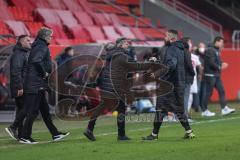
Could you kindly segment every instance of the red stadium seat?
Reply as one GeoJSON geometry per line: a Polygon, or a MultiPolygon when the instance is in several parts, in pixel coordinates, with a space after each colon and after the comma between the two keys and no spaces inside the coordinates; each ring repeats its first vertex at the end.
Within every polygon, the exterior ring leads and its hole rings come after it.
{"type": "Polygon", "coordinates": [[[9,10],[8,11],[7,4],[6,5],[5,1],[0,0],[0,10],[2,13],[0,15],[0,20],[14,20],[14,18],[9,10]]]}
{"type": "Polygon", "coordinates": [[[29,10],[27,11],[31,10],[30,11],[34,9],[36,7],[32,2],[28,0],[23,0],[25,1],[21,0],[11,0],[11,3],[12,1],[14,5],[18,7],[25,7],[25,9],[29,10]]]}
{"type": "Polygon", "coordinates": [[[111,21],[109,16],[108,18],[108,14],[100,13],[96,13],[92,15],[94,16],[93,17],[97,25],[102,26],[111,25],[111,21]]]}
{"type": "Polygon", "coordinates": [[[115,3],[125,5],[139,5],[140,4],[140,0],[116,0],[115,3]]]}
{"type": "Polygon", "coordinates": [[[165,35],[165,33],[163,32],[158,31],[152,28],[141,28],[140,30],[147,36],[150,38],[163,39],[164,39],[165,35]]]}
{"type": "Polygon", "coordinates": [[[33,21],[33,19],[31,11],[27,10],[27,8],[25,7],[9,7],[9,9],[16,20],[25,21],[33,21]]]}
{"type": "Polygon", "coordinates": [[[107,37],[107,39],[111,40],[112,41],[117,41],[115,40],[121,37],[115,30],[113,26],[104,26],[102,27],[104,32],[107,37]]]}
{"type": "Polygon", "coordinates": [[[30,2],[34,5],[34,8],[51,8],[49,4],[46,0],[36,0],[38,1],[34,0],[27,0],[30,2]]]}
{"type": "Polygon", "coordinates": [[[19,21],[5,21],[5,22],[13,32],[15,36],[18,36],[23,34],[30,35],[30,34],[24,23],[19,21]]]}
{"type": "Polygon", "coordinates": [[[66,25],[68,28],[73,27],[78,25],[78,22],[77,21],[70,11],[68,11],[56,10],[56,12],[60,18],[64,25],[66,25]]]}
{"type": "Polygon", "coordinates": [[[49,23],[45,23],[46,26],[50,28],[54,31],[53,34],[54,39],[55,38],[59,38],[66,39],[68,38],[64,31],[63,32],[63,27],[60,25],[53,24],[49,23]]]}
{"type": "Polygon", "coordinates": [[[91,6],[91,2],[90,4],[87,0],[77,0],[77,1],[86,12],[91,15],[95,12],[92,5],[91,6]]]}
{"type": "Polygon", "coordinates": [[[56,10],[48,9],[38,8],[37,7],[36,12],[45,23],[57,24],[60,25],[62,24],[60,19],[56,12],[54,11],[56,10]]]}
{"type": "Polygon", "coordinates": [[[118,16],[118,18],[122,25],[123,24],[129,26],[135,26],[136,24],[136,19],[134,17],[126,16],[118,16]]]}
{"type": "Polygon", "coordinates": [[[106,40],[104,34],[101,29],[102,28],[100,28],[96,26],[85,26],[85,27],[89,34],[92,40],[95,42],[99,40],[102,41],[102,40],[106,40]]]}
{"type": "Polygon", "coordinates": [[[71,45],[71,41],[68,39],[57,39],[59,38],[55,39],[56,40],[56,44],[63,45],[71,45]]]}
{"type": "Polygon", "coordinates": [[[90,40],[91,39],[88,33],[85,28],[81,25],[77,25],[77,26],[69,28],[68,29],[69,31],[75,39],[78,38],[79,39],[83,39],[90,40]]]}
{"type": "Polygon", "coordinates": [[[133,34],[131,30],[127,27],[121,26],[115,26],[116,30],[121,34],[121,36],[131,39],[136,39],[135,35],[133,34]]]}
{"type": "Polygon", "coordinates": [[[5,24],[5,22],[4,24],[1,20],[0,23],[0,34],[4,35],[7,34],[11,34],[11,32],[7,27],[5,24]]]}
{"type": "Polygon", "coordinates": [[[47,0],[47,1],[51,7],[51,8],[55,9],[64,10],[66,9],[66,5],[65,7],[64,2],[63,4],[61,0],[47,0]]]}
{"type": "Polygon", "coordinates": [[[132,32],[134,33],[136,38],[140,40],[146,40],[146,37],[145,36],[139,28],[131,28],[132,32]]]}
{"type": "Polygon", "coordinates": [[[109,14],[111,20],[111,24],[118,26],[122,25],[121,24],[121,23],[116,14],[109,14]]]}
{"type": "Polygon", "coordinates": [[[125,14],[126,12],[129,13],[129,8],[124,6],[121,7],[122,10],[121,10],[110,5],[98,3],[95,3],[94,5],[96,9],[104,12],[110,13],[121,14],[125,14]]]}
{"type": "Polygon", "coordinates": [[[38,31],[39,31],[40,28],[44,26],[41,22],[25,22],[25,23],[27,27],[30,32],[31,36],[35,36],[34,37],[36,36],[38,31]]]}
{"type": "Polygon", "coordinates": [[[74,12],[75,17],[77,18],[78,22],[85,26],[93,26],[94,24],[93,20],[92,19],[87,13],[88,12],[76,12],[78,11],[74,12]]]}
{"type": "Polygon", "coordinates": [[[86,39],[82,39],[78,38],[76,39],[72,39],[71,42],[73,44],[80,44],[89,43],[90,41],[86,39]]]}
{"type": "Polygon", "coordinates": [[[68,10],[73,11],[83,11],[83,8],[78,4],[76,0],[62,0],[65,5],[66,6],[68,10]]]}

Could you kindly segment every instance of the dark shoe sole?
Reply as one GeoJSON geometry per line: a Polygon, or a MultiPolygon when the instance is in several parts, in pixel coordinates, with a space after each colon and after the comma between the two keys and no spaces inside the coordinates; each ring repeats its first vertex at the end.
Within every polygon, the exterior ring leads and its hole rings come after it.
{"type": "Polygon", "coordinates": [[[86,136],[86,138],[90,140],[91,141],[96,141],[96,139],[92,139],[86,132],[82,133],[86,136]]]}

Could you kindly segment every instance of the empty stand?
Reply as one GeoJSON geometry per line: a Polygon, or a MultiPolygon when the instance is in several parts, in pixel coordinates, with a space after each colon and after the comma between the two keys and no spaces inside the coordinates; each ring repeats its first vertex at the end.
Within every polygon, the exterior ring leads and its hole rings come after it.
{"type": "Polygon", "coordinates": [[[87,12],[81,12],[78,11],[74,12],[74,14],[77,19],[79,23],[85,26],[93,26],[94,25],[93,18],[92,20],[91,16],[88,15],[87,12]]]}
{"type": "Polygon", "coordinates": [[[88,33],[90,36],[93,42],[94,40],[95,42],[98,41],[106,40],[104,34],[101,29],[100,27],[94,26],[87,26],[85,27],[88,32],[88,33]]]}
{"type": "Polygon", "coordinates": [[[63,4],[64,3],[68,10],[73,11],[83,11],[83,9],[78,3],[76,0],[62,0],[63,4]]]}
{"type": "Polygon", "coordinates": [[[14,35],[18,36],[22,34],[30,35],[30,34],[24,23],[20,21],[5,21],[6,23],[12,31],[13,31],[14,35]]]}
{"type": "Polygon", "coordinates": [[[127,27],[121,26],[115,26],[116,30],[120,33],[122,37],[125,37],[131,39],[136,39],[135,35],[133,34],[131,30],[127,27]]]}
{"type": "Polygon", "coordinates": [[[39,17],[38,18],[39,20],[44,22],[47,23],[55,24],[60,25],[62,24],[60,19],[56,12],[55,11],[55,10],[48,9],[38,8],[35,10],[39,17]]]}
{"type": "Polygon", "coordinates": [[[115,40],[121,37],[115,30],[113,26],[104,26],[102,27],[104,32],[107,37],[107,39],[111,40],[112,41],[117,41],[115,40]]]}
{"type": "Polygon", "coordinates": [[[68,11],[58,10],[56,10],[56,12],[60,18],[63,24],[67,26],[69,28],[73,27],[78,25],[78,23],[74,16],[73,16],[72,12],[68,11]]]}

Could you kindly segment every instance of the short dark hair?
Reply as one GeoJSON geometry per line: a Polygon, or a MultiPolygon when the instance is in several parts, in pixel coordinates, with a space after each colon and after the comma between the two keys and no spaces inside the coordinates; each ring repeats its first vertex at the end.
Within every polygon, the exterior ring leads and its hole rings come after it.
{"type": "Polygon", "coordinates": [[[19,43],[21,39],[26,38],[24,37],[28,37],[28,35],[24,35],[26,34],[22,35],[21,35],[17,37],[17,42],[19,43]]]}
{"type": "Polygon", "coordinates": [[[178,31],[173,29],[171,29],[166,32],[168,32],[174,34],[178,36],[178,31]]]}
{"type": "Polygon", "coordinates": [[[69,46],[70,47],[66,47],[64,51],[66,53],[67,53],[71,50],[73,50],[73,47],[69,46]]]}
{"type": "Polygon", "coordinates": [[[224,38],[220,36],[216,36],[218,37],[215,37],[213,42],[214,44],[219,41],[222,40],[224,40],[224,38]]]}

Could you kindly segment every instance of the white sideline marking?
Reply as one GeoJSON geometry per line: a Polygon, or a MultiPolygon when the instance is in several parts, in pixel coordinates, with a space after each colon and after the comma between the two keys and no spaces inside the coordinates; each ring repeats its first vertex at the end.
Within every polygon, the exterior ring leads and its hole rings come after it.
{"type": "MultiPolygon", "coordinates": [[[[219,119],[209,120],[197,122],[190,123],[190,125],[197,125],[207,123],[211,123],[230,120],[240,119],[240,117],[233,117],[231,118],[225,118],[219,119]]],[[[143,128],[131,130],[126,131],[128,132],[132,132],[143,131],[150,130],[153,128],[151,127],[147,127],[143,128]]],[[[109,132],[107,133],[103,133],[95,135],[95,137],[98,137],[111,135],[115,135],[118,133],[116,132],[109,132]]],[[[48,141],[42,141],[40,142],[39,143],[39,144],[52,143],[56,143],[58,142],[48,141]]],[[[68,140],[74,140],[83,139],[86,137],[80,137],[76,138],[68,138],[68,140]]],[[[10,140],[9,138],[7,139],[0,139],[0,141],[3,141],[10,140]]],[[[163,126],[163,128],[166,128],[170,126],[168,126],[163,126]]],[[[4,147],[0,147],[1,148],[6,148],[4,147]]]]}

